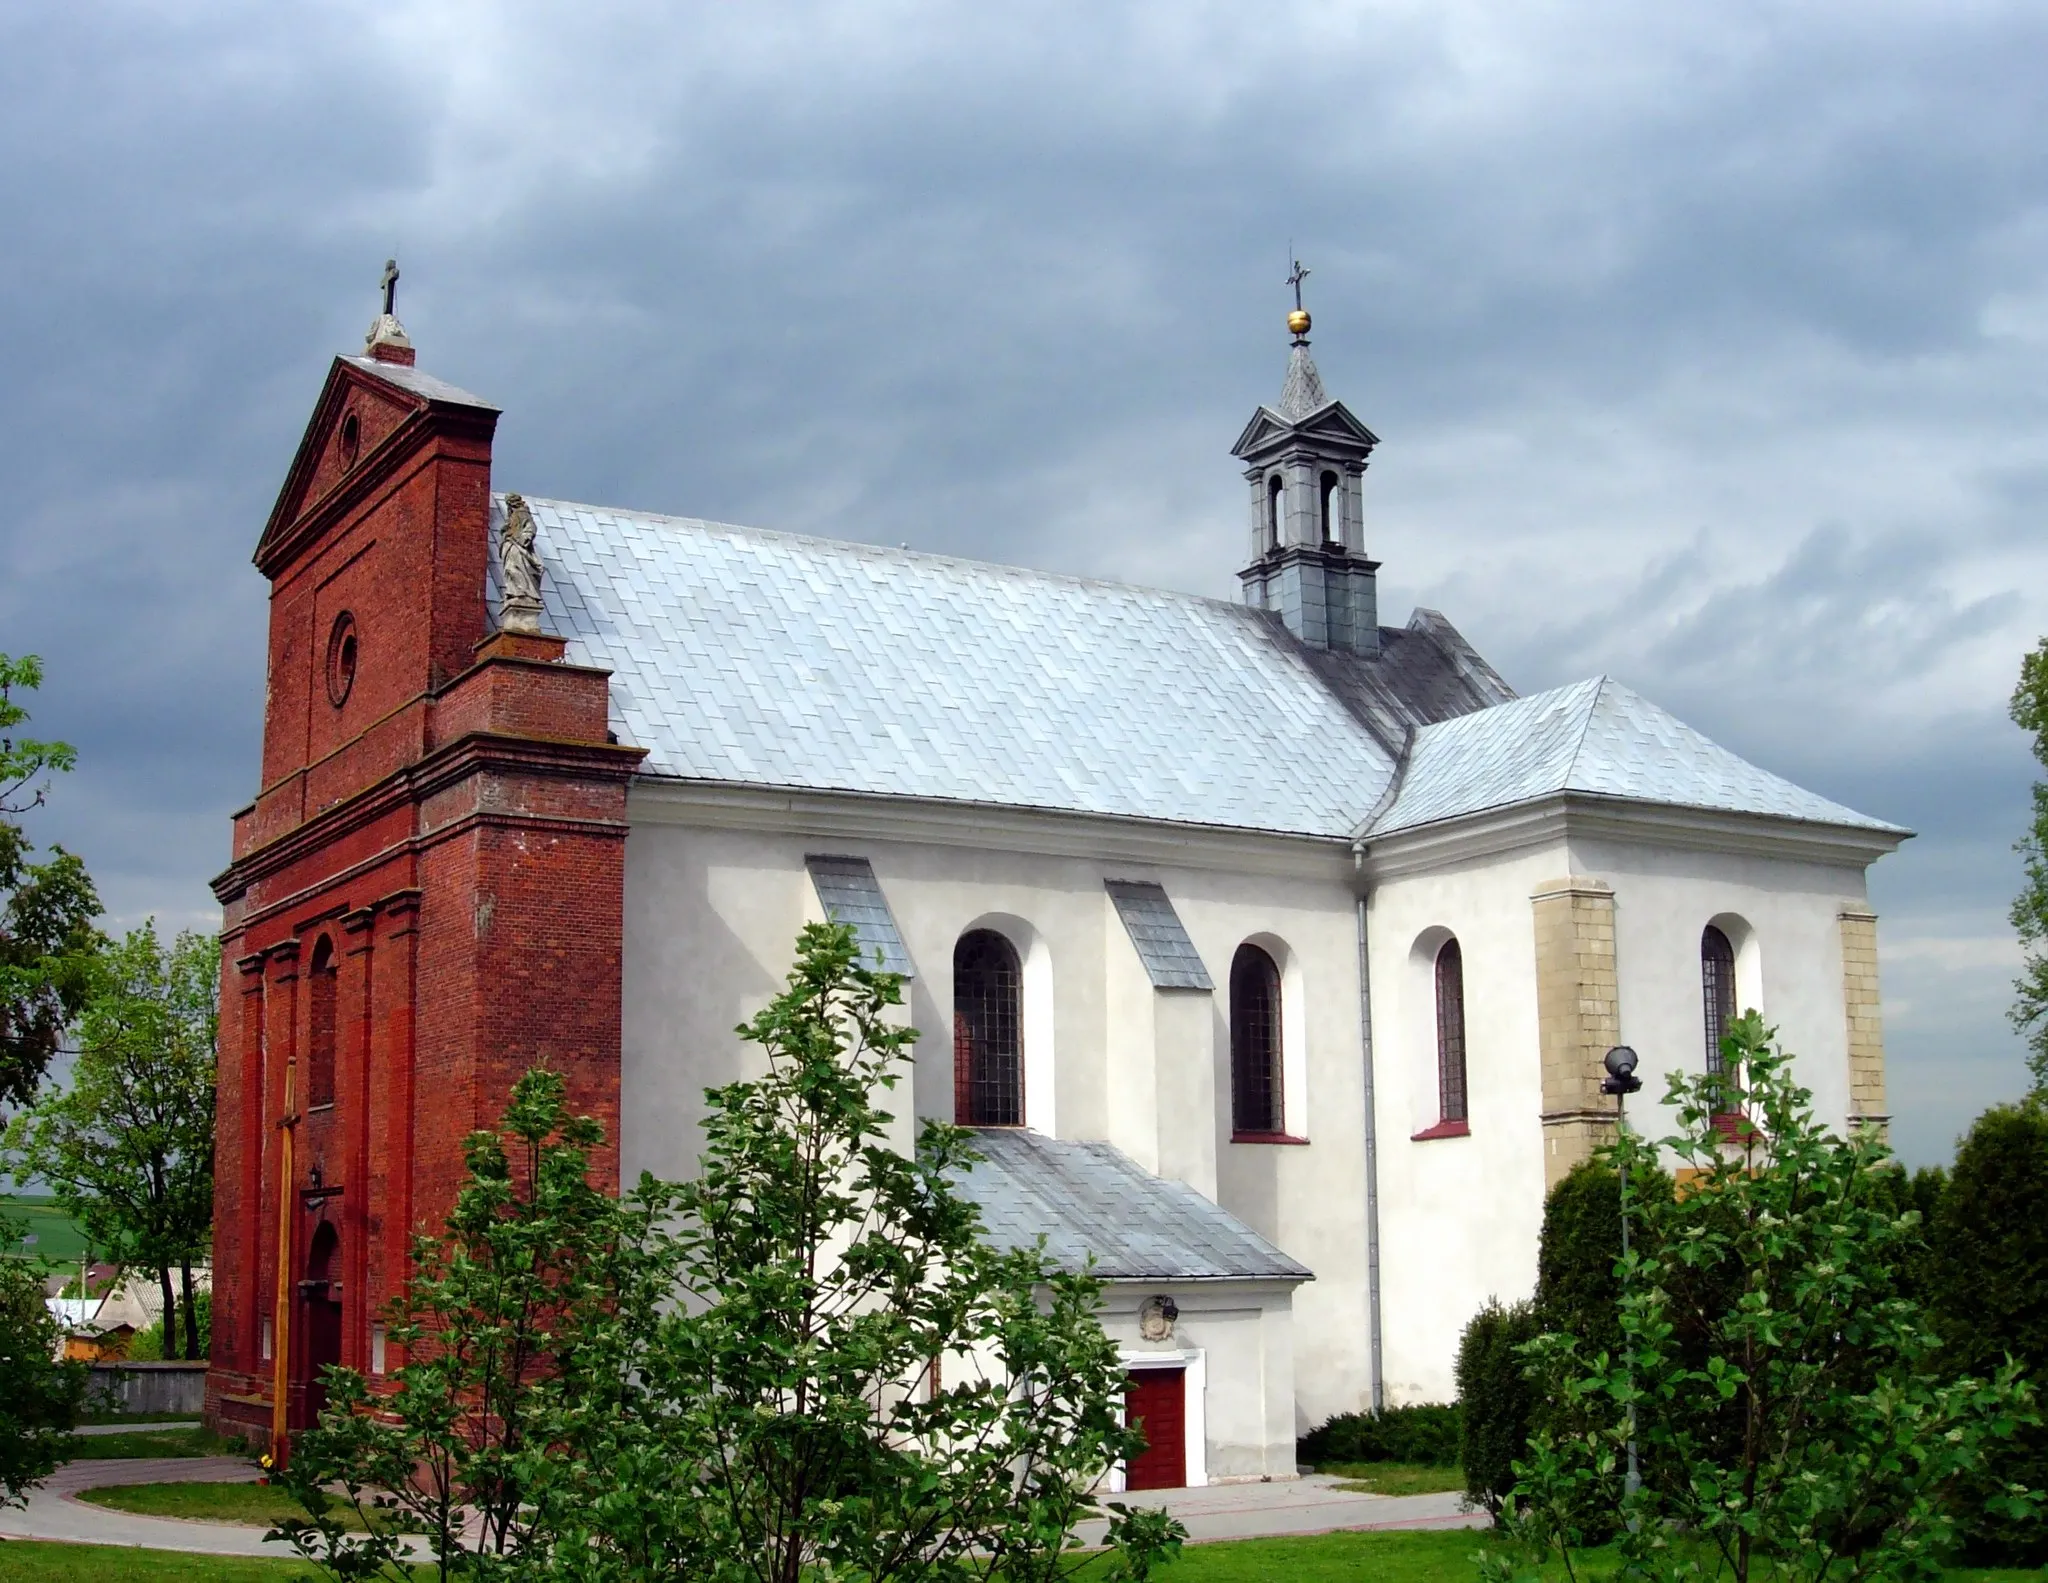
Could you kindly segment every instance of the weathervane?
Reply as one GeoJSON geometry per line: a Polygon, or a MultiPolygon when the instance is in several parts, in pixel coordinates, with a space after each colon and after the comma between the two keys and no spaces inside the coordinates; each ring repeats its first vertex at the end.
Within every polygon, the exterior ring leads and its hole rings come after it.
{"type": "Polygon", "coordinates": [[[1293,287],[1295,306],[1288,316],[1287,323],[1297,342],[1305,344],[1305,339],[1312,323],[1311,317],[1304,307],[1302,300],[1302,283],[1312,273],[1298,258],[1292,260],[1292,268],[1286,283],[1293,287]]]}

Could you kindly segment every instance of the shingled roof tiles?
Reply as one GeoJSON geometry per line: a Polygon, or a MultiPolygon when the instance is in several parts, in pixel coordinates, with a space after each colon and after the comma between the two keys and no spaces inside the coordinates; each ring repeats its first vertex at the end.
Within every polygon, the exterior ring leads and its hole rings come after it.
{"type": "Polygon", "coordinates": [[[973,1145],[982,1158],[956,1180],[959,1191],[980,1207],[987,1240],[1000,1249],[1028,1247],[1043,1233],[1049,1258],[1064,1268],[1078,1269],[1093,1255],[1098,1276],[1113,1280],[1313,1279],[1311,1272],[1185,1183],[1154,1177],[1109,1143],[1056,1140],[1019,1127],[977,1130],[973,1145]]]}
{"type": "Polygon", "coordinates": [[[1904,833],[1753,767],[1606,677],[1520,700],[1439,614],[1420,610],[1406,629],[1384,629],[1377,657],[1307,649],[1272,614],[1217,600],[915,552],[532,498],[548,625],[569,640],[568,659],[611,671],[612,725],[622,742],[646,748],[648,777],[1027,808],[1334,839],[1392,832],[1566,792],[1904,833]]]}
{"type": "Polygon", "coordinates": [[[1426,726],[1417,733],[1397,797],[1372,825],[1370,834],[1384,835],[1566,793],[1779,818],[1901,835],[1909,832],[1811,793],[1736,756],[1627,687],[1607,677],[1599,677],[1426,726]]]}

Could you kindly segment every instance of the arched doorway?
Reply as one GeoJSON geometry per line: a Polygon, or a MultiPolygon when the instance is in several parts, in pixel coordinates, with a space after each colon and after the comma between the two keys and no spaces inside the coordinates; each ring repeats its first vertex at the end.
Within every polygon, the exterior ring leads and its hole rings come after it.
{"type": "Polygon", "coordinates": [[[332,1224],[323,1220],[314,1231],[299,1291],[299,1354],[298,1429],[311,1427],[326,1404],[325,1367],[341,1363],[342,1319],[341,1269],[338,1232],[332,1224]]]}

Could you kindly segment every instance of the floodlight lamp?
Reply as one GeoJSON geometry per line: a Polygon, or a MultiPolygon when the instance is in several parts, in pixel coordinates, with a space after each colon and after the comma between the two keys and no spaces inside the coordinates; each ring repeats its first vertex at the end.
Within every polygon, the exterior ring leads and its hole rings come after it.
{"type": "Polygon", "coordinates": [[[1610,1048],[1603,1061],[1607,1074],[1601,1085],[1602,1093],[1623,1096],[1637,1092],[1642,1088],[1642,1081],[1634,1075],[1640,1059],[1631,1047],[1621,1045],[1610,1048]]]}

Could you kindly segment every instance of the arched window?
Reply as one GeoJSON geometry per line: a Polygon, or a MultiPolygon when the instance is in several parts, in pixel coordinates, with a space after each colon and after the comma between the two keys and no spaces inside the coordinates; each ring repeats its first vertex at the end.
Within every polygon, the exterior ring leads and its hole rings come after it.
{"type": "Polygon", "coordinates": [[[1336,472],[1324,471],[1320,480],[1320,521],[1322,537],[1326,543],[1340,543],[1342,539],[1340,480],[1336,472]]]}
{"type": "Polygon", "coordinates": [[[1461,947],[1453,937],[1440,946],[1435,962],[1435,994],[1440,1114],[1443,1122],[1468,1120],[1465,1011],[1461,947]]]}
{"type": "Polygon", "coordinates": [[[955,1055],[955,1095],[956,1123],[969,1126],[1022,1126],[1025,1117],[1021,995],[1022,974],[1016,950],[1005,936],[992,930],[972,930],[960,938],[954,951],[955,1055]]]}
{"type": "Polygon", "coordinates": [[[1284,1132],[1282,1065],[1282,1006],[1280,973],[1272,957],[1258,946],[1249,943],[1239,946],[1231,965],[1230,995],[1232,1099],[1233,1132],[1277,1134],[1284,1132]]]}
{"type": "Polygon", "coordinates": [[[1276,474],[1269,479],[1267,525],[1269,541],[1268,550],[1276,550],[1281,546],[1283,535],[1284,481],[1280,475],[1276,474]]]}
{"type": "Polygon", "coordinates": [[[309,1025],[306,1103],[310,1108],[331,1105],[335,1102],[336,1076],[336,1039],[337,981],[331,940],[322,938],[315,949],[308,978],[309,1002],[309,1025]]]}
{"type": "Polygon", "coordinates": [[[1707,1072],[1717,1074],[1725,1071],[1722,1044],[1736,1015],[1735,954],[1731,941],[1719,927],[1710,924],[1704,929],[1701,939],[1701,966],[1707,1072]]]}

